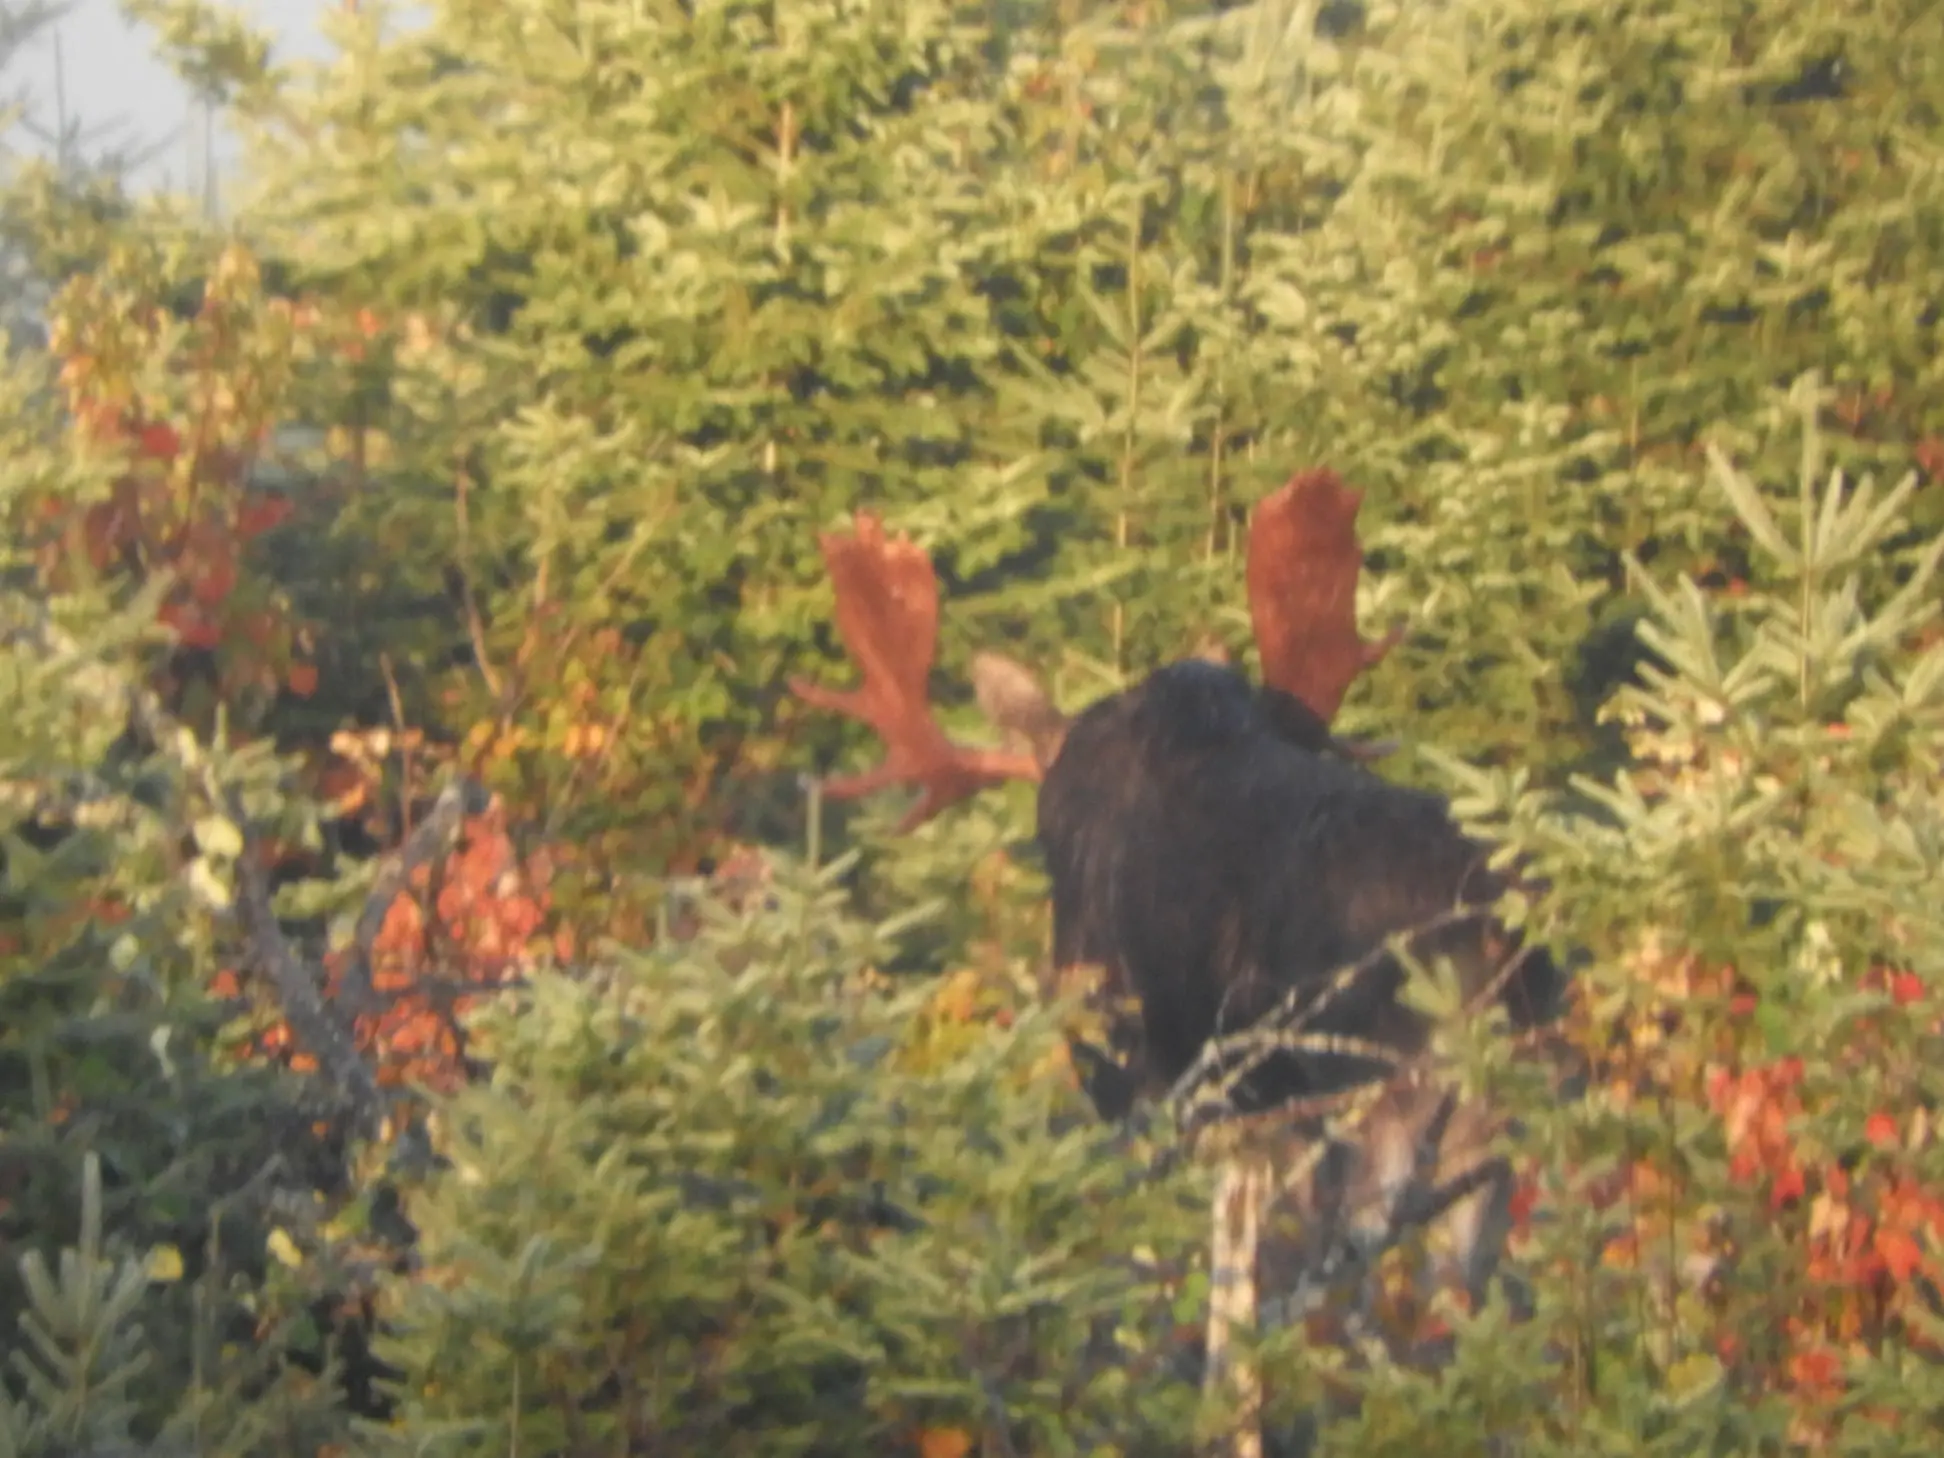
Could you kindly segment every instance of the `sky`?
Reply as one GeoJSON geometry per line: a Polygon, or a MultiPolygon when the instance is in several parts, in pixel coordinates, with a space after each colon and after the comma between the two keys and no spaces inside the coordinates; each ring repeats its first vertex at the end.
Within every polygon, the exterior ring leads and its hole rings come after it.
{"type": "MultiPolygon", "coordinates": [[[[185,88],[151,54],[151,38],[126,18],[115,0],[72,0],[72,8],[16,60],[3,85],[23,92],[42,117],[50,119],[56,114],[56,74],[64,74],[67,112],[88,127],[114,126],[116,137],[135,144],[170,143],[132,179],[139,188],[162,185],[201,191],[204,121],[185,88]],[[61,64],[57,69],[54,33],[59,31],[61,64]]],[[[316,27],[316,16],[341,0],[223,0],[271,35],[277,57],[322,56],[326,49],[316,27]]],[[[235,152],[218,137],[219,177],[225,160],[235,152]]],[[[15,146],[34,146],[16,133],[15,146]]]]}

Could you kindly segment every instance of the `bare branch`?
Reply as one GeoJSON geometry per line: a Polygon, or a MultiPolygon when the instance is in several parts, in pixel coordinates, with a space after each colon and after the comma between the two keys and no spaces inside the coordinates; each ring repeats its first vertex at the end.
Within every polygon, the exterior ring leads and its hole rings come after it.
{"type": "Polygon", "coordinates": [[[408,891],[419,869],[441,859],[456,845],[466,820],[485,811],[491,797],[476,781],[464,776],[453,779],[441,792],[424,819],[382,869],[366,899],[354,931],[353,939],[339,984],[339,998],[350,1018],[365,1016],[377,1010],[372,985],[372,953],[388,912],[400,895],[408,891]]]}

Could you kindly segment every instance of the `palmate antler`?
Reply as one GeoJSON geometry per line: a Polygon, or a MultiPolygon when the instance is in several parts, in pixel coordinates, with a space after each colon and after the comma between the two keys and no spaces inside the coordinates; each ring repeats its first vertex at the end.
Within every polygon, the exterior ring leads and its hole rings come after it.
{"type": "MultiPolygon", "coordinates": [[[[789,686],[806,703],[850,716],[870,726],[887,747],[884,761],[869,772],[827,780],[824,792],[836,798],[855,798],[894,785],[916,786],[923,792],[900,826],[907,831],[951,805],[1011,779],[1038,780],[1060,747],[1066,724],[1030,671],[998,653],[975,654],[970,678],[987,718],[1032,752],[972,748],[951,741],[933,717],[927,683],[935,655],[939,608],[937,579],[926,552],[903,536],[888,537],[876,516],[859,512],[851,531],[822,534],[820,544],[835,591],[838,631],[863,678],[857,690],[838,690],[794,677],[789,686]]],[[[1298,474],[1259,504],[1251,527],[1247,571],[1251,616],[1266,683],[1297,698],[1327,726],[1357,675],[1380,660],[1401,637],[1401,629],[1372,644],[1360,639],[1355,624],[1355,591],[1363,556],[1354,528],[1362,497],[1326,469],[1298,474]]],[[[1381,749],[1339,744],[1343,751],[1367,758],[1381,749]]]]}
{"type": "Polygon", "coordinates": [[[1345,486],[1331,470],[1314,470],[1300,474],[1260,503],[1251,524],[1247,560],[1247,583],[1253,631],[1262,662],[1262,680],[1302,701],[1326,724],[1332,721],[1350,684],[1365,670],[1376,665],[1404,635],[1400,627],[1372,644],[1361,639],[1356,628],[1355,593],[1363,559],[1355,525],[1363,494],[1345,486]]]}
{"type": "Polygon", "coordinates": [[[790,690],[806,703],[857,719],[873,729],[886,746],[886,758],[873,770],[826,781],[823,792],[835,798],[855,798],[895,784],[918,786],[923,793],[900,825],[908,830],[953,804],[1011,779],[1039,780],[1040,766],[1030,754],[972,748],[954,743],[936,721],[929,702],[928,677],[935,658],[939,606],[936,574],[925,551],[904,537],[887,537],[878,519],[860,511],[850,533],[824,533],[819,540],[835,593],[838,632],[863,678],[859,688],[843,691],[793,677],[790,690]]]}

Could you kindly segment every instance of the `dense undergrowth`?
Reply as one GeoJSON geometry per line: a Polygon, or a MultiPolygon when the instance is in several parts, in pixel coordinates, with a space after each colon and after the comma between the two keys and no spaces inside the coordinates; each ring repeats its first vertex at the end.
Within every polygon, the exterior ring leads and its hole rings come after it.
{"type": "Polygon", "coordinates": [[[1298,468],[1324,462],[1366,491],[1364,622],[1409,631],[1341,720],[1407,740],[1395,766],[1531,856],[1550,890],[1524,914],[1579,970],[1572,1033],[1600,1070],[1584,1098],[1560,1104],[1483,1029],[1453,1029],[1451,1055],[1523,1121],[1514,1272],[1532,1312],[1408,1312],[1454,1336],[1440,1375],[1274,1332],[1263,1349],[1275,1441],[1332,1453],[1934,1452],[1940,1435],[1939,991],[1944,973],[1944,633],[1939,626],[1944,15],[1928,4],[1238,6],[435,4],[408,25],[379,6],[333,15],[330,64],[277,70],[238,22],[184,0],[141,0],[167,55],[225,100],[247,138],[249,198],[220,229],[102,183],[16,162],[4,203],[10,276],[45,292],[45,346],[16,346],[0,391],[0,1453],[1183,1453],[1210,1430],[1196,1348],[1207,1307],[1208,1171],[1086,1117],[1043,986],[1047,920],[1024,786],[900,837],[886,804],[839,813],[800,782],[857,748],[788,697],[789,673],[836,670],[816,531],[867,505],[928,546],[946,584],[938,694],[952,725],[973,721],[961,669],[982,643],[1034,660],[1070,706],[1211,642],[1248,661],[1241,555],[1250,504],[1298,468]]]}

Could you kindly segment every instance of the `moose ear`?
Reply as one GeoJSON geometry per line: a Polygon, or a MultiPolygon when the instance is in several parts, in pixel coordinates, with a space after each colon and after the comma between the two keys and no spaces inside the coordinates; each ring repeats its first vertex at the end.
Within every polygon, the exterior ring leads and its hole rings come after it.
{"type": "Polygon", "coordinates": [[[1028,748],[1043,771],[1058,756],[1069,721],[1054,707],[1047,692],[1030,670],[1010,657],[992,651],[975,652],[969,669],[976,700],[987,719],[1005,734],[1009,743],[1016,742],[1028,748]]]}
{"type": "Polygon", "coordinates": [[[1258,690],[1257,701],[1259,711],[1274,733],[1285,742],[1315,754],[1329,754],[1356,764],[1368,764],[1394,753],[1400,746],[1394,738],[1335,735],[1304,701],[1273,686],[1265,686],[1258,690]]]}

